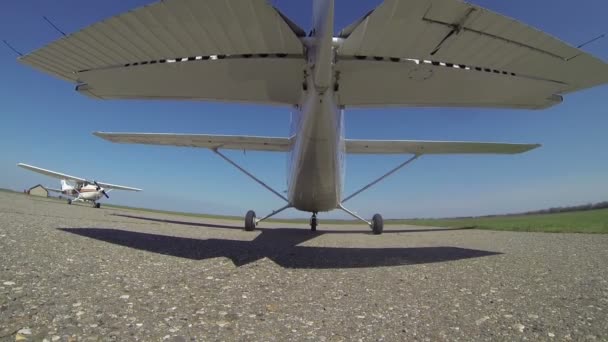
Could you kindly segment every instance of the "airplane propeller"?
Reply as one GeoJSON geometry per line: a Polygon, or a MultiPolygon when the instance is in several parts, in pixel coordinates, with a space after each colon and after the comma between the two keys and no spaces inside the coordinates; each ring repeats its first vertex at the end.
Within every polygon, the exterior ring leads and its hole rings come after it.
{"type": "Polygon", "coordinates": [[[98,191],[102,190],[101,191],[101,192],[105,197],[109,199],[109,196],[108,195],[102,187],[95,181],[93,181],[93,184],[95,184],[97,188],[95,189],[98,191]]]}

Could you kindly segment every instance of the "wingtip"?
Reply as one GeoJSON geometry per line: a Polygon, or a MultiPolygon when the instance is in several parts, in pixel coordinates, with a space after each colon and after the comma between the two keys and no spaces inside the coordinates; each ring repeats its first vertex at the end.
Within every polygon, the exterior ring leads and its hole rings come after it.
{"type": "Polygon", "coordinates": [[[528,145],[525,149],[518,153],[522,153],[529,152],[536,149],[543,146],[541,145],[543,144],[528,144],[528,145]]]}

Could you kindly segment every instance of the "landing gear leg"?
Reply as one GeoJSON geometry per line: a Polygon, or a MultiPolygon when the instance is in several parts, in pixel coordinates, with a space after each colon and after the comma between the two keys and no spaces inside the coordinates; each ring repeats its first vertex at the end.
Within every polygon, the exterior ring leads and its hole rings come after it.
{"type": "Polygon", "coordinates": [[[245,231],[253,231],[259,222],[263,221],[275,215],[284,210],[292,207],[287,198],[277,191],[273,189],[249,172],[237,164],[225,155],[219,151],[219,148],[213,148],[212,151],[239,170],[259,184],[289,204],[279,209],[274,211],[266,216],[261,218],[260,219],[256,218],[255,212],[251,210],[247,212],[245,219],[245,231]]]}
{"type": "Polygon", "coordinates": [[[313,212],[312,216],[310,220],[310,224],[311,230],[312,232],[316,232],[317,224],[318,226],[317,216],[317,212],[313,212]]]}
{"type": "Polygon", "coordinates": [[[251,210],[247,212],[245,219],[245,230],[248,231],[253,231],[257,225],[259,223],[287,209],[293,207],[289,204],[279,209],[274,211],[266,216],[260,219],[256,218],[255,212],[251,210]]]}
{"type": "Polygon", "coordinates": [[[383,230],[383,219],[381,215],[379,214],[375,214],[372,219],[371,221],[368,221],[363,218],[357,214],[351,211],[346,208],[341,204],[337,207],[357,219],[361,221],[366,223],[371,228],[374,235],[378,235],[382,234],[383,230]]]}

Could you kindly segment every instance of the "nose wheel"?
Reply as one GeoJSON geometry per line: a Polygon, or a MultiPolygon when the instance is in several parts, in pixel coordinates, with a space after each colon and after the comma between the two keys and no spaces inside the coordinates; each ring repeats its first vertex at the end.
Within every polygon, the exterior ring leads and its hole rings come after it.
{"type": "Polygon", "coordinates": [[[313,232],[315,232],[318,224],[317,217],[317,213],[315,212],[314,211],[310,220],[310,225],[312,233],[313,232]]]}

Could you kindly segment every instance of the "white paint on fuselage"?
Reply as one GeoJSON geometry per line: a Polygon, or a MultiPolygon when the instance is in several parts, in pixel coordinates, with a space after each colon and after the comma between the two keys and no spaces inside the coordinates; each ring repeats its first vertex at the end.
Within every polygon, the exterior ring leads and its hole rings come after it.
{"type": "Polygon", "coordinates": [[[297,111],[293,115],[293,149],[289,156],[288,198],[291,204],[298,210],[314,212],[323,211],[329,211],[337,208],[342,195],[343,173],[343,164],[345,149],[343,130],[343,111],[337,106],[334,92],[329,89],[321,94],[317,93],[314,89],[305,93],[302,103],[297,111]]]}
{"type": "Polygon", "coordinates": [[[301,100],[292,116],[292,136],[294,140],[289,158],[288,197],[291,205],[298,210],[313,212],[329,211],[337,208],[341,200],[342,193],[344,157],[345,149],[343,125],[343,111],[339,107],[333,87],[335,83],[335,51],[333,47],[333,26],[334,0],[315,0],[313,4],[313,17],[314,25],[312,37],[306,38],[307,54],[306,86],[302,91],[301,100]]]}
{"type": "Polygon", "coordinates": [[[75,186],[69,185],[67,181],[63,180],[61,181],[62,193],[65,195],[74,197],[74,201],[85,201],[96,202],[103,197],[103,188],[97,189],[97,186],[90,184],[82,186],[78,189],[75,186]]]}

